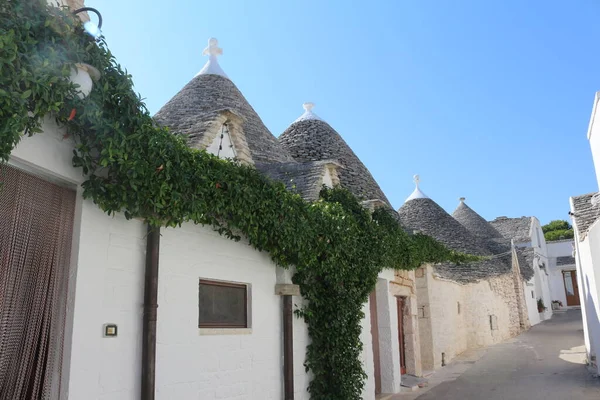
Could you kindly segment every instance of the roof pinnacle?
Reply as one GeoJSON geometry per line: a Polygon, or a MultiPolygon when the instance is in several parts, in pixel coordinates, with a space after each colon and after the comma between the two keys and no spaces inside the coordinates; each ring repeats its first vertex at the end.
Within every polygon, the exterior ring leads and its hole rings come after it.
{"type": "Polygon", "coordinates": [[[314,108],[315,104],[312,102],[306,102],[302,104],[305,111],[299,118],[294,121],[294,123],[297,122],[307,120],[323,120],[315,114],[312,110],[314,108]]]}
{"type": "Polygon", "coordinates": [[[222,48],[218,47],[218,40],[215,38],[210,38],[208,41],[208,46],[203,50],[202,55],[206,56],[207,55],[209,56],[209,60],[207,62],[204,66],[196,76],[201,75],[209,75],[207,74],[219,75],[228,78],[228,77],[219,65],[217,60],[217,56],[224,54],[222,48]]]}
{"type": "Polygon", "coordinates": [[[415,189],[411,195],[404,201],[407,202],[414,199],[423,198],[430,198],[422,192],[419,187],[420,180],[420,176],[417,174],[413,176],[413,180],[415,184],[415,189]]]}

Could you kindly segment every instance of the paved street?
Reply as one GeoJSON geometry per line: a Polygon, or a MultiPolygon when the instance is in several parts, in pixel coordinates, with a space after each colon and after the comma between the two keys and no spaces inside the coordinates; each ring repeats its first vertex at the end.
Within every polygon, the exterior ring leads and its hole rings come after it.
{"type": "Polygon", "coordinates": [[[445,400],[463,400],[467,399],[504,400],[522,399],[533,400],[600,400],[600,379],[591,376],[582,362],[585,354],[580,310],[570,310],[566,312],[558,313],[550,320],[539,324],[518,337],[487,349],[477,361],[462,360],[448,367],[448,371],[443,371],[434,375],[430,381],[432,388],[422,394],[416,393],[395,395],[392,399],[445,400]],[[435,387],[436,380],[440,381],[442,375],[442,382],[435,387]]]}

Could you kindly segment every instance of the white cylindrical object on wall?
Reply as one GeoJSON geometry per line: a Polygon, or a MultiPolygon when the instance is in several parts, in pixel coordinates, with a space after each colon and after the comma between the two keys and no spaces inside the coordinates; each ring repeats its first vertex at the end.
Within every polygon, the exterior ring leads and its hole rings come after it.
{"type": "Polygon", "coordinates": [[[87,97],[91,91],[93,86],[93,82],[91,77],[86,68],[82,65],[78,65],[71,70],[70,78],[71,82],[79,85],[79,89],[76,95],[81,99],[87,97]]]}

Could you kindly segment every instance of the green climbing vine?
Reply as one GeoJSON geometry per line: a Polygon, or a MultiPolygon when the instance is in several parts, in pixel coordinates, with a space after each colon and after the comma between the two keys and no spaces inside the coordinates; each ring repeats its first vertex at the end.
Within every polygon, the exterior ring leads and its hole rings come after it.
{"type": "Polygon", "coordinates": [[[210,154],[187,147],[185,139],[155,124],[139,96],[134,93],[131,77],[119,66],[102,39],[96,41],[84,33],[80,23],[64,9],[48,6],[44,0],[2,2],[0,9],[0,161],[8,159],[13,148],[23,136],[40,132],[42,116],[54,116],[59,123],[65,125],[74,145],[73,165],[84,173],[83,194],[107,213],[122,212],[128,218],[142,218],[154,226],[178,226],[187,221],[214,226],[222,234],[236,241],[245,236],[256,249],[269,252],[276,265],[297,268],[293,280],[299,285],[305,301],[297,313],[308,325],[311,343],[308,347],[305,367],[314,375],[309,387],[312,399],[360,400],[365,376],[360,359],[362,344],[360,339],[362,310],[382,268],[412,269],[424,262],[450,261],[464,262],[475,258],[448,250],[429,236],[406,234],[391,213],[383,209],[370,213],[348,192],[342,189],[322,190],[320,201],[307,202],[287,190],[283,184],[268,180],[253,168],[222,160],[210,154]],[[76,96],[77,87],[67,79],[74,63],[85,62],[100,70],[101,76],[88,97],[82,100],[76,96]]]}

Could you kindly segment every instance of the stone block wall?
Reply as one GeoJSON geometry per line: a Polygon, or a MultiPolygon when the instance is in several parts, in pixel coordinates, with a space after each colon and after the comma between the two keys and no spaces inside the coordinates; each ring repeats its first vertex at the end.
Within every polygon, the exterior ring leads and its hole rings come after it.
{"type": "Polygon", "coordinates": [[[425,370],[432,370],[442,367],[442,357],[445,364],[468,349],[483,347],[499,342],[516,335],[521,331],[521,319],[519,311],[522,307],[519,302],[513,274],[509,273],[473,283],[459,283],[438,277],[435,273],[435,267],[425,266],[416,271],[419,324],[422,363],[425,370]]]}

